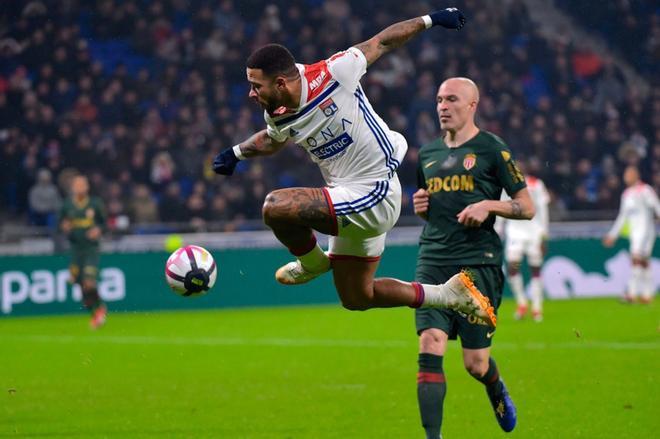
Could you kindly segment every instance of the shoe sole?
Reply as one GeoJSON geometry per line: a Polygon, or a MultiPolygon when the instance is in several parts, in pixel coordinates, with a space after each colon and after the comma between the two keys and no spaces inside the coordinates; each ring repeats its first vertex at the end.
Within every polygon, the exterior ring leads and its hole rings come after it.
{"type": "Polygon", "coordinates": [[[460,272],[459,278],[464,285],[468,290],[473,300],[485,315],[486,316],[477,316],[487,325],[495,329],[497,322],[497,318],[495,314],[494,309],[491,305],[488,297],[484,296],[477,288],[468,274],[464,272],[460,272]]]}

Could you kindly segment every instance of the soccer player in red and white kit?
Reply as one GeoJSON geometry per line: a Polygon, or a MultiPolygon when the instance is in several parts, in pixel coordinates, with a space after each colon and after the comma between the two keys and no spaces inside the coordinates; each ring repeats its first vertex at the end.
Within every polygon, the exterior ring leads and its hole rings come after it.
{"type": "Polygon", "coordinates": [[[625,302],[633,302],[639,295],[639,300],[643,303],[650,303],[655,293],[655,286],[650,265],[650,260],[656,237],[654,217],[660,217],[660,202],[653,188],[641,180],[638,169],[634,166],[628,166],[624,172],[623,179],[627,189],[622,193],[619,213],[612,227],[603,240],[603,244],[608,247],[613,246],[625,223],[628,222],[632,271],[624,298],[625,302]]]}
{"type": "Polygon", "coordinates": [[[451,308],[474,316],[491,327],[496,325],[494,310],[465,273],[458,274],[441,285],[430,285],[387,278],[374,278],[384,246],[386,233],[393,227],[400,214],[401,188],[396,172],[407,150],[407,143],[402,135],[391,130],[373,109],[359,82],[370,64],[423,31],[437,25],[451,29],[460,29],[465,21],[463,14],[453,7],[391,25],[370,39],[314,64],[306,65],[296,63],[290,52],[281,45],[269,44],[253,52],[247,60],[247,79],[250,85],[249,96],[263,108],[267,128],[255,134],[245,141],[221,152],[214,161],[214,171],[230,176],[239,160],[273,154],[285,146],[290,139],[305,150],[321,170],[326,186],[321,188],[291,188],[276,190],[268,194],[263,205],[263,220],[297,259],[277,269],[276,278],[282,284],[303,284],[332,269],[336,289],[344,307],[351,310],[398,306],[451,308]],[[314,231],[329,235],[329,251],[325,253],[317,243],[314,231]]]}
{"type": "Polygon", "coordinates": [[[530,284],[531,308],[532,318],[538,322],[543,321],[543,289],[541,277],[541,270],[549,232],[549,218],[548,205],[550,201],[550,197],[545,185],[541,179],[525,171],[524,162],[519,161],[519,165],[524,175],[530,197],[535,207],[536,215],[529,221],[514,220],[498,217],[495,228],[499,232],[504,232],[505,240],[505,252],[509,285],[518,305],[513,317],[519,320],[525,317],[529,309],[521,269],[523,258],[525,258],[529,267],[531,276],[530,284]]]}

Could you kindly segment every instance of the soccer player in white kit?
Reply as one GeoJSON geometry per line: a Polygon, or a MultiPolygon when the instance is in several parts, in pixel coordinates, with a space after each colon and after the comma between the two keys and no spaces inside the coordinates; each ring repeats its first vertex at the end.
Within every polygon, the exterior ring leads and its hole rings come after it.
{"type": "Polygon", "coordinates": [[[462,13],[453,7],[434,13],[393,24],[368,40],[311,65],[297,64],[289,51],[281,45],[269,44],[255,51],[247,60],[247,79],[251,86],[249,96],[263,108],[267,127],[243,142],[220,153],[214,161],[214,172],[230,176],[239,160],[273,154],[285,146],[290,139],[307,151],[311,159],[319,166],[326,184],[324,188],[291,188],[276,190],[267,195],[263,207],[264,222],[297,259],[276,271],[276,280],[284,284],[299,284],[307,282],[332,269],[335,286],[344,307],[351,310],[364,310],[375,307],[426,306],[448,307],[475,316],[485,324],[495,326],[495,314],[487,298],[479,292],[464,272],[441,285],[424,285],[387,278],[373,279],[384,247],[386,233],[393,227],[400,214],[401,188],[396,172],[407,150],[407,143],[403,136],[391,130],[372,108],[359,82],[369,66],[385,53],[402,45],[415,35],[435,25],[460,30],[465,20],[462,13]],[[317,243],[314,231],[330,235],[328,253],[324,252],[317,243]]]}
{"type": "Polygon", "coordinates": [[[619,213],[612,227],[603,240],[603,244],[608,247],[613,246],[625,223],[628,222],[630,246],[630,251],[632,262],[632,273],[628,284],[628,288],[623,297],[625,301],[632,302],[639,296],[640,301],[644,303],[650,303],[655,293],[655,287],[650,264],[650,259],[656,237],[654,217],[660,217],[660,202],[653,188],[641,181],[638,169],[634,166],[628,166],[624,172],[623,179],[627,189],[622,193],[619,213]]]}
{"type": "MultiPolygon", "coordinates": [[[[550,197],[545,185],[542,180],[532,175],[525,173],[525,179],[530,196],[536,210],[536,214],[531,221],[512,220],[498,217],[498,231],[503,228],[505,235],[505,256],[507,263],[508,282],[517,303],[517,307],[514,316],[518,320],[524,318],[529,309],[528,300],[526,296],[521,268],[522,261],[525,257],[531,273],[530,292],[532,305],[531,310],[533,319],[539,323],[543,318],[543,290],[541,278],[541,271],[549,229],[549,219],[548,208],[550,197]]],[[[523,163],[519,161],[519,166],[524,169],[523,163]]]]}

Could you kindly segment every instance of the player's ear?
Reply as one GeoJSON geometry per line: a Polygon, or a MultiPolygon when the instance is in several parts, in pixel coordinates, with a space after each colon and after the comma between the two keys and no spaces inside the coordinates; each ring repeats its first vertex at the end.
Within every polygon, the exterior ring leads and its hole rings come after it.
{"type": "Polygon", "coordinates": [[[283,76],[277,76],[275,79],[275,85],[278,90],[284,90],[286,87],[287,81],[285,77],[283,76]]]}

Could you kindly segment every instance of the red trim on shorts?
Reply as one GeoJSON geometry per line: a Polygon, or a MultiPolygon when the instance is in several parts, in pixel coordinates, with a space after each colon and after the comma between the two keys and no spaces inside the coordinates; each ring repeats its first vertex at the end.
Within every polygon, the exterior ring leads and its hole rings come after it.
{"type": "Polygon", "coordinates": [[[310,239],[307,244],[303,246],[294,248],[289,246],[289,252],[295,256],[302,256],[308,253],[313,250],[316,245],[317,240],[314,234],[312,232],[310,239]]]}
{"type": "Polygon", "coordinates": [[[343,255],[339,255],[330,253],[328,256],[330,260],[355,260],[367,262],[377,262],[382,258],[379,256],[371,256],[373,257],[365,256],[343,255]]]}
{"type": "Polygon", "coordinates": [[[423,372],[417,372],[417,383],[445,383],[445,376],[443,373],[423,372]]]}
{"type": "Polygon", "coordinates": [[[412,308],[420,308],[424,302],[425,296],[425,292],[422,285],[418,282],[413,282],[411,283],[415,290],[415,294],[416,292],[415,298],[413,302],[410,306],[412,308]]]}
{"type": "Polygon", "coordinates": [[[333,203],[328,190],[325,186],[322,189],[324,195],[332,218],[331,223],[331,236],[338,236],[338,226],[337,219],[334,208],[333,203]]]}

